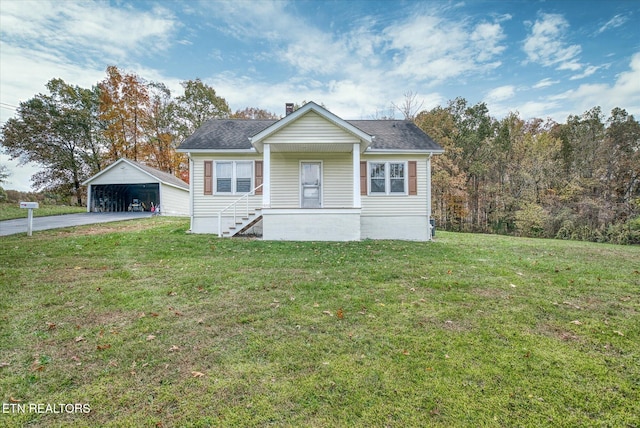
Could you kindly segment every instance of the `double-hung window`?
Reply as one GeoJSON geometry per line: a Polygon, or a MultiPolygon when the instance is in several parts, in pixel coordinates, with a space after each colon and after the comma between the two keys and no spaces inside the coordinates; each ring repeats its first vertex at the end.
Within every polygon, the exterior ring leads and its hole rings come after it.
{"type": "Polygon", "coordinates": [[[369,184],[370,194],[390,195],[395,194],[407,194],[407,162],[369,162],[369,184]]]}
{"type": "Polygon", "coordinates": [[[253,162],[249,161],[217,161],[215,164],[215,175],[216,193],[247,193],[252,190],[253,174],[253,162]]]}

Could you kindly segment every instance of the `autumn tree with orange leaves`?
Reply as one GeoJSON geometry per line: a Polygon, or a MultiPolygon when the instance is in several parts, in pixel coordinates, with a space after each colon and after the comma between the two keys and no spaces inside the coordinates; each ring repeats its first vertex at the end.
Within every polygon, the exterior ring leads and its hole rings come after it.
{"type": "Polygon", "coordinates": [[[115,66],[108,66],[107,71],[107,77],[98,85],[100,89],[100,118],[104,123],[105,128],[103,133],[108,142],[107,157],[113,161],[123,157],[136,161],[144,159],[148,153],[144,139],[145,133],[144,124],[148,122],[149,95],[146,83],[143,79],[134,74],[124,74],[115,66]]]}

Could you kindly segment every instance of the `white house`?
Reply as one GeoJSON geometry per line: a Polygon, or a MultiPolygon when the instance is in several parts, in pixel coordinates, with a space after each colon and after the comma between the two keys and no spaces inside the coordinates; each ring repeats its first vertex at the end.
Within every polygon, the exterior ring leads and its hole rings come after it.
{"type": "Polygon", "coordinates": [[[186,216],[190,215],[189,206],[189,185],[173,175],[128,159],[121,158],[81,184],[88,186],[87,195],[87,212],[119,212],[133,210],[151,211],[151,206],[160,206],[160,214],[174,216],[186,216]]]}
{"type": "Polygon", "coordinates": [[[431,156],[443,152],[442,148],[412,122],[400,120],[344,120],[317,104],[310,102],[294,112],[287,104],[287,115],[281,120],[255,120],[211,119],[181,144],[178,150],[188,154],[190,161],[190,187],[191,231],[195,233],[213,233],[222,236],[232,236],[260,225],[264,240],[324,240],[337,241],[375,239],[430,240],[431,156]]]}

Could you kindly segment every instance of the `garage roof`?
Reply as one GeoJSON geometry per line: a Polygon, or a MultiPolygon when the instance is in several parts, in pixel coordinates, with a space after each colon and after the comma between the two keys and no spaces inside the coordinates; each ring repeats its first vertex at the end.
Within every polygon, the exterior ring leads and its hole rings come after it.
{"type": "Polygon", "coordinates": [[[106,168],[85,181],[81,184],[87,185],[96,179],[122,163],[126,163],[133,167],[150,176],[154,181],[158,181],[164,184],[187,190],[189,190],[189,185],[177,177],[170,174],[148,166],[125,158],[121,158],[106,168]]]}

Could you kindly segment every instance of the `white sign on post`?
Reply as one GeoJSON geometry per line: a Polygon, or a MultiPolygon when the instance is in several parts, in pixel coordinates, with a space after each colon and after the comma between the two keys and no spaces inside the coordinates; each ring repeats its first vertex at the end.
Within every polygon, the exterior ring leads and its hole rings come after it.
{"type": "Polygon", "coordinates": [[[39,208],[39,203],[37,202],[22,202],[21,200],[20,204],[20,208],[24,209],[28,209],[28,217],[27,232],[28,236],[32,236],[33,213],[33,209],[35,209],[39,208]]]}
{"type": "Polygon", "coordinates": [[[39,208],[39,203],[37,202],[20,202],[20,208],[29,209],[35,209],[39,208]]]}

